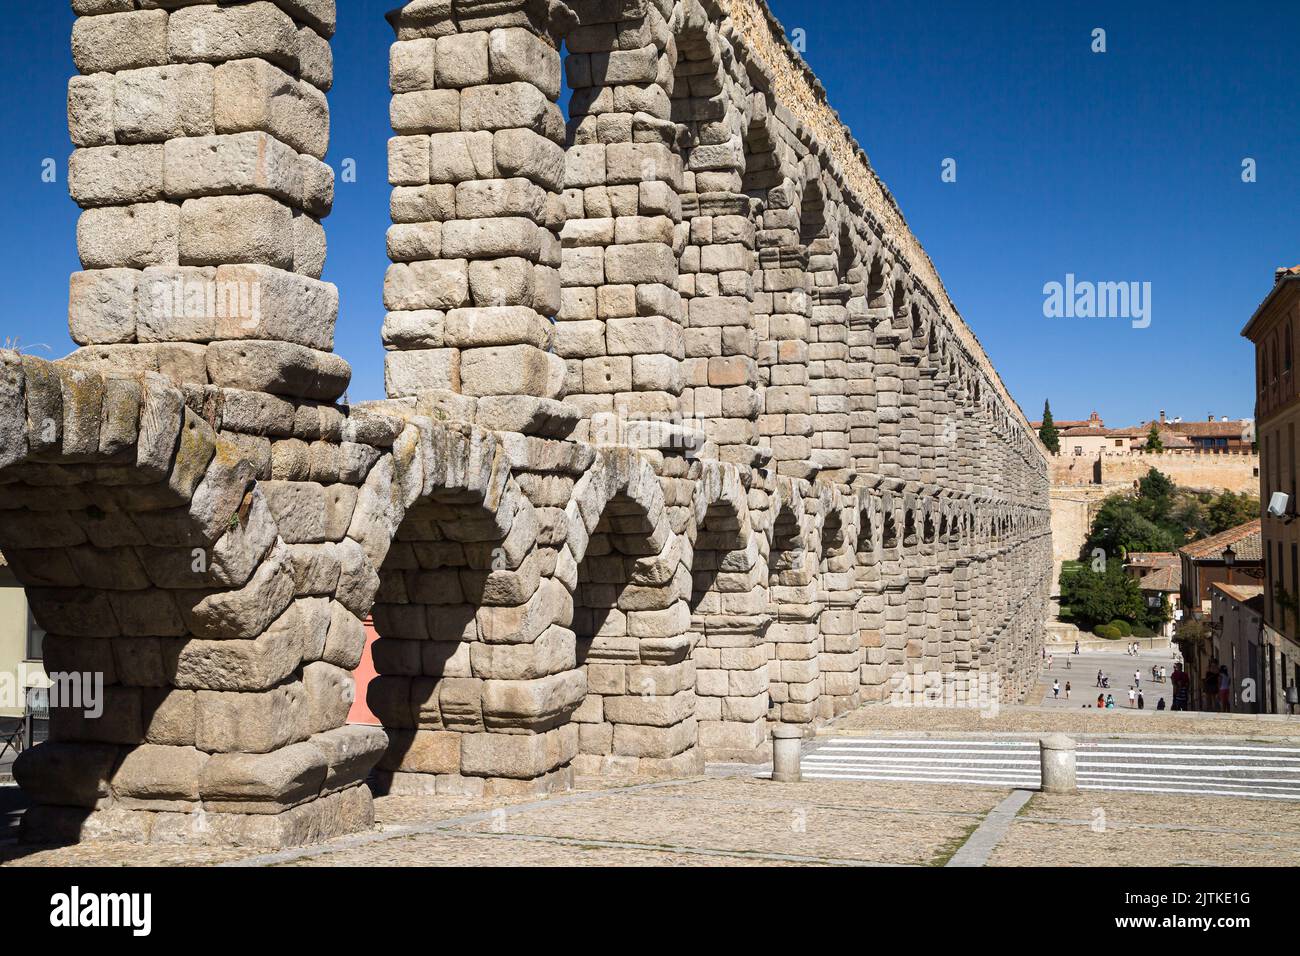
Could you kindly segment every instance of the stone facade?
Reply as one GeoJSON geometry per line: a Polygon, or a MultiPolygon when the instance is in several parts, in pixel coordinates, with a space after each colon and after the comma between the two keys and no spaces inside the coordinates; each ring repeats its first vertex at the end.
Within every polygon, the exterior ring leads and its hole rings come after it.
{"type": "Polygon", "coordinates": [[[1130,489],[1153,468],[1169,476],[1179,487],[1216,493],[1229,492],[1259,495],[1261,457],[1254,453],[1220,453],[1196,451],[1151,454],[1105,455],[1093,457],[1065,455],[1049,457],[1049,466],[1052,485],[1057,488],[1104,487],[1112,492],[1130,489]]]}
{"type": "Polygon", "coordinates": [[[393,14],[390,259],[383,338],[389,399],[355,406],[338,404],[351,372],[331,351],[338,292],[320,278],[333,183],[326,155],[333,0],[226,3],[75,0],[71,189],[83,212],[69,318],[80,351],[56,364],[0,352],[0,542],[46,631],[49,669],[105,675],[104,716],[61,708],[49,743],[25,753],[14,771],[37,804],[25,819],[29,835],[285,845],[366,827],[371,818],[369,775],[391,792],[508,794],[564,789],[576,773],[689,775],[709,760],[765,760],[774,723],[804,727],[936,677],[1016,701],[1032,686],[1044,630],[1052,564],[1046,457],[896,209],[814,79],[758,0],[414,0],[393,14]],[[368,701],[384,729],[344,726],[368,614],[379,632],[368,701]],[[557,104],[564,75],[574,91],[567,121],[557,104]]]}

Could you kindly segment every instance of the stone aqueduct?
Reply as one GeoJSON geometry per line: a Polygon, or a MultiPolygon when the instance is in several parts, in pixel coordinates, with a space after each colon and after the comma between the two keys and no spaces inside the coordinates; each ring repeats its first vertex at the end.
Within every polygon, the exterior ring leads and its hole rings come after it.
{"type": "Polygon", "coordinates": [[[105,675],[103,716],[56,708],[50,741],[23,754],[14,772],[35,803],[25,820],[29,836],[289,845],[369,826],[371,773],[393,792],[499,794],[564,789],[577,773],[691,774],[707,760],[764,760],[774,722],[807,727],[933,674],[997,680],[1002,700],[1018,700],[1033,683],[1052,568],[1046,458],[889,196],[761,0],[414,0],[393,13],[390,269],[385,288],[388,401],[340,405],[351,371],[331,350],[339,296],[321,276],[334,181],[327,164],[334,0],[74,0],[70,189],[82,212],[69,322],[80,349],[60,363],[0,352],[0,541],[44,630],[47,669],[105,675]],[[369,702],[384,728],[345,725],[368,613],[378,630],[369,702]],[[559,105],[563,74],[572,90],[567,123],[559,105]]]}

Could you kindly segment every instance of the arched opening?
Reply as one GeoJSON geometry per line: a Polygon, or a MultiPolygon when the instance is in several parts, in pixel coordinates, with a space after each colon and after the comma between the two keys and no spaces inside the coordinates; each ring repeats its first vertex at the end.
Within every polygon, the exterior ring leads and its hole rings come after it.
{"type": "Polygon", "coordinates": [[[825,255],[833,251],[827,228],[825,199],[821,183],[814,177],[806,183],[800,207],[799,239],[801,244],[806,247],[810,256],[825,255]]]}
{"type": "Polygon", "coordinates": [[[884,271],[884,261],[882,256],[877,255],[872,261],[868,275],[867,290],[867,304],[869,309],[874,310],[886,309],[892,305],[887,295],[884,271]]]}
{"type": "Polygon", "coordinates": [[[732,469],[703,474],[697,487],[696,515],[704,514],[695,532],[691,605],[693,631],[700,637],[693,651],[700,748],[705,759],[749,762],[765,759],[766,718],[769,712],[767,647],[765,643],[768,620],[766,567],[760,547],[760,537],[753,533],[739,477],[732,469]]]}
{"type": "Polygon", "coordinates": [[[846,283],[850,282],[850,275],[857,263],[858,258],[854,246],[852,230],[847,222],[840,222],[837,270],[837,274],[841,277],[841,281],[846,283]]]}
{"type": "Polygon", "coordinates": [[[769,692],[779,720],[811,727],[817,718],[820,687],[818,664],[819,646],[816,555],[810,555],[804,532],[802,500],[797,483],[782,493],[773,525],[769,557],[770,596],[772,620],[769,630],[769,692]]]}
{"type": "Polygon", "coordinates": [[[822,686],[819,701],[819,717],[829,719],[848,710],[860,701],[860,677],[861,641],[855,611],[860,595],[859,582],[855,574],[856,552],[844,509],[833,505],[826,516],[822,531],[820,599],[824,605],[820,618],[819,656],[818,667],[822,686]]]}
{"type": "Polygon", "coordinates": [[[906,290],[903,281],[899,279],[894,282],[891,302],[892,314],[897,327],[899,322],[906,323],[908,316],[906,290]]]}
{"type": "Polygon", "coordinates": [[[774,586],[783,583],[780,577],[784,574],[796,574],[804,572],[803,563],[804,551],[802,539],[802,531],[798,517],[791,508],[783,507],[778,512],[773,528],[769,564],[769,572],[774,586]]]}
{"type": "Polygon", "coordinates": [[[314,481],[272,481],[236,442],[186,406],[183,392],[158,378],[115,378],[26,358],[11,365],[3,358],[3,386],[13,386],[30,430],[6,433],[0,441],[0,542],[41,629],[50,707],[49,740],[21,752],[13,775],[33,803],[23,817],[23,835],[33,841],[66,842],[103,837],[142,842],[286,844],[303,824],[326,837],[370,824],[374,814],[364,780],[385,746],[382,730],[344,726],[364,645],[363,617],[374,595],[370,554],[382,553],[382,535],[348,531],[372,518],[367,491],[383,477],[384,457],[372,447],[368,463],[345,474],[321,466],[314,481]],[[308,561],[318,551],[329,551],[334,560],[308,561]],[[276,775],[274,768],[292,764],[293,775],[276,775]],[[349,570],[348,587],[339,586],[343,566],[349,570]]]}
{"type": "MultiPolygon", "coordinates": [[[[439,488],[409,508],[380,571],[380,589],[372,616],[377,636],[372,651],[377,676],[370,685],[367,701],[389,734],[389,749],[380,763],[380,787],[387,793],[433,793],[437,777],[467,777],[462,760],[462,737],[494,731],[535,732],[554,725],[557,715],[495,713],[484,693],[484,680],[503,676],[492,666],[501,623],[491,609],[524,607],[535,595],[540,584],[537,558],[530,555],[532,540],[510,540],[493,513],[485,508],[481,493],[439,488]]],[[[525,671],[533,679],[572,669],[572,640],[558,629],[537,635],[533,654],[546,655],[553,667],[525,671]]],[[[463,780],[455,786],[472,790],[476,782],[463,780]]],[[[450,792],[453,783],[445,779],[442,785],[450,792]]]]}
{"type": "Polygon", "coordinates": [[[886,511],[883,520],[882,543],[882,548],[887,551],[891,551],[896,550],[899,546],[899,539],[896,520],[892,511],[886,511]]]}
{"type": "Polygon", "coordinates": [[[569,507],[572,535],[579,536],[572,618],[578,668],[587,694],[572,719],[577,723],[577,752],[573,768],[580,773],[691,773],[700,766],[695,701],[695,672],[691,654],[697,638],[690,623],[691,569],[684,564],[682,547],[669,529],[656,478],[639,459],[614,457],[600,461],[574,489],[575,504],[569,507]],[[583,522],[581,535],[574,522],[583,522]]]}

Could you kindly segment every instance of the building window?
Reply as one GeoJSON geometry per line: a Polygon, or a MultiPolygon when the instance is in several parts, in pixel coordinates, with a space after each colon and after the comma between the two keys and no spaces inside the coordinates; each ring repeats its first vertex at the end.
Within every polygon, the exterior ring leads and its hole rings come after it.
{"type": "Polygon", "coordinates": [[[37,625],[29,607],[28,612],[26,647],[26,660],[39,661],[43,659],[43,642],[46,632],[37,625]]]}

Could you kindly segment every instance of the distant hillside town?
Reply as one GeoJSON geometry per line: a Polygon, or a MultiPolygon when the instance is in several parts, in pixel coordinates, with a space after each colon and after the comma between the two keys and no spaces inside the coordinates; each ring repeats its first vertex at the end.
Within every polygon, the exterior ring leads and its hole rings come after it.
{"type": "MultiPolygon", "coordinates": [[[[1157,418],[1132,427],[1108,428],[1097,412],[1093,411],[1087,420],[1055,420],[1054,424],[1059,436],[1059,455],[1094,458],[1104,455],[1123,455],[1159,452],[1205,452],[1225,454],[1251,454],[1254,450],[1257,435],[1254,419],[1237,420],[1209,415],[1203,420],[1185,420],[1179,417],[1169,419],[1163,410],[1157,418]]],[[[1045,422],[1041,420],[1033,423],[1035,429],[1041,431],[1045,422]]]]}

